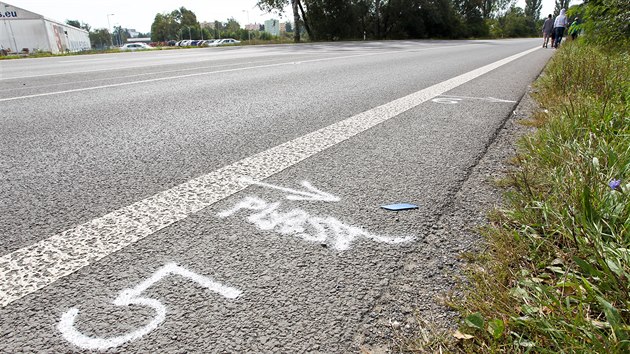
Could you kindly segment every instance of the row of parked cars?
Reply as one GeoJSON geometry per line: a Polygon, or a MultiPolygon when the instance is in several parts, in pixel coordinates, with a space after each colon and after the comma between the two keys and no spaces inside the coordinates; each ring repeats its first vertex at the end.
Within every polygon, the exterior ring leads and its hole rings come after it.
{"type": "Polygon", "coordinates": [[[174,45],[183,47],[188,46],[196,46],[200,47],[211,46],[217,46],[228,45],[239,44],[240,41],[230,38],[225,38],[223,39],[199,40],[183,40],[175,43],[174,45]]]}
{"type": "MultiPolygon", "coordinates": [[[[170,46],[191,47],[208,47],[228,45],[232,45],[241,43],[240,41],[230,38],[226,38],[222,39],[202,40],[183,40],[177,42],[173,41],[166,43],[170,46]]],[[[120,47],[121,51],[148,50],[155,49],[155,47],[148,45],[144,43],[128,43],[120,47]]]]}

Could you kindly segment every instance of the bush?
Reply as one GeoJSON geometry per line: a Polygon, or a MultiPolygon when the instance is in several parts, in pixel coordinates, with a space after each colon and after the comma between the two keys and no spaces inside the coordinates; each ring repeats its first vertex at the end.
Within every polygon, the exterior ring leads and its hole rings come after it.
{"type": "Polygon", "coordinates": [[[592,43],[614,47],[620,47],[626,50],[630,45],[630,1],[626,0],[591,0],[586,3],[585,14],[587,21],[584,25],[585,34],[588,41],[592,43]]]}

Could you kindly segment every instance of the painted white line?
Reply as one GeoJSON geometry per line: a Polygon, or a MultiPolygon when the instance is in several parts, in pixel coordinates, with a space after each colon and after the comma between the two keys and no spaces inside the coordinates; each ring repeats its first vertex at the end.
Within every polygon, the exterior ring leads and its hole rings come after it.
{"type": "Polygon", "coordinates": [[[118,59],[114,57],[109,57],[107,58],[103,58],[85,59],[65,60],[61,60],[57,63],[78,63],[88,62],[105,61],[109,61],[118,59]]]}
{"type": "Polygon", "coordinates": [[[450,90],[537,50],[537,47],[503,59],[374,108],[246,158],[140,201],[6,255],[0,257],[0,307],[3,307],[119,250],[124,248],[227,197],[240,191],[249,185],[240,179],[247,176],[255,181],[261,181],[312,156],[367,130],[450,90]]]}
{"type": "MultiPolygon", "coordinates": [[[[286,63],[281,63],[261,65],[247,67],[205,72],[181,75],[142,80],[106,85],[97,86],[77,89],[66,90],[37,94],[13,97],[0,99],[0,102],[12,101],[32,98],[41,97],[96,90],[134,85],[163,81],[201,76],[212,74],[216,74],[233,72],[257,69],[283,66],[290,65],[294,65],[295,62],[284,62],[286,63]]],[[[373,53],[368,54],[354,55],[336,57],[305,60],[299,62],[301,63],[307,63],[334,60],[345,59],[365,56],[376,55],[373,53]]]]}
{"type": "Polygon", "coordinates": [[[210,290],[230,299],[240,296],[241,291],[218,283],[207,277],[199,275],[173,263],[169,263],[159,269],[148,279],[131,289],[123,289],[112,303],[116,306],[122,306],[137,305],[152,308],[155,312],[155,316],[149,323],[128,334],[109,338],[89,337],[77,330],[75,326],[75,321],[79,312],[78,308],[71,308],[63,314],[57,328],[65,339],[78,347],[89,350],[104,350],[122,345],[130,341],[136,340],[156,329],[166,318],[167,309],[161,302],[155,299],[141,296],[144,291],[165,277],[171,275],[178,275],[189,279],[210,290]]]}
{"type": "MultiPolygon", "coordinates": [[[[0,99],[0,102],[55,95],[115,87],[167,80],[177,79],[212,74],[255,69],[288,65],[334,60],[354,58],[369,56],[414,52],[450,48],[459,48],[474,45],[472,44],[466,44],[457,46],[447,46],[416,49],[408,51],[399,51],[375,52],[324,58],[295,61],[266,65],[247,67],[221,71],[214,71],[204,72],[186,75],[174,76],[149,80],[143,80],[111,85],[105,85],[71,90],[57,91],[46,93],[13,97],[0,99]]],[[[54,76],[68,74],[76,74],[103,71],[113,71],[112,67],[107,69],[103,69],[64,73],[44,74],[32,76],[26,76],[14,78],[0,78],[0,81],[6,80],[45,76],[54,76]]],[[[147,67],[147,63],[143,65],[116,68],[116,70],[123,69],[147,67]]],[[[177,63],[165,63],[162,65],[173,65],[177,63]]],[[[291,53],[281,53],[287,55],[291,53]]]]}
{"type": "MultiPolygon", "coordinates": [[[[75,74],[79,74],[101,72],[110,72],[114,70],[141,68],[149,66],[166,65],[175,65],[185,63],[189,63],[188,59],[195,57],[201,57],[196,61],[209,61],[215,59],[225,59],[220,57],[223,57],[233,53],[226,51],[227,52],[213,53],[210,57],[208,53],[188,55],[166,55],[166,54],[157,56],[152,58],[125,58],[127,62],[136,61],[141,61],[143,62],[137,65],[119,66],[112,68],[85,70],[69,72],[62,72],[43,74],[29,75],[10,77],[0,77],[0,81],[7,80],[14,80],[30,78],[34,78],[75,74]],[[167,62],[163,62],[164,59],[176,59],[178,60],[167,62]],[[155,63],[147,63],[147,60],[155,61],[155,63]]],[[[280,55],[284,53],[274,53],[274,55],[280,55]]],[[[46,58],[38,58],[32,60],[40,60],[46,58]]],[[[119,53],[123,55],[132,53],[119,53]]],[[[286,53],[288,55],[292,53],[286,53]]],[[[58,64],[60,62],[54,62],[58,64]]]]}
{"type": "Polygon", "coordinates": [[[121,77],[107,77],[98,79],[78,81],[71,81],[58,83],[47,85],[33,86],[13,88],[4,89],[0,89],[0,92],[22,90],[30,90],[57,86],[70,85],[75,85],[85,83],[90,83],[124,79],[128,79],[134,77],[140,77],[145,76],[167,74],[179,72],[198,71],[204,69],[211,69],[244,65],[266,63],[276,62],[284,59],[275,59],[271,60],[262,60],[257,62],[255,61],[229,64],[213,65],[190,68],[171,70],[150,72],[137,74],[126,75],[121,77]]]}
{"type": "Polygon", "coordinates": [[[336,202],[340,200],[340,198],[329,193],[319,190],[307,181],[302,181],[301,185],[309,191],[301,191],[289,188],[274,185],[253,180],[245,176],[242,180],[243,182],[281,191],[288,193],[289,194],[285,197],[290,200],[320,201],[327,202],[336,202]]]}
{"type": "Polygon", "coordinates": [[[446,98],[465,99],[476,100],[480,100],[489,102],[494,103],[516,103],[516,101],[511,100],[507,100],[491,97],[476,97],[466,96],[446,95],[442,95],[442,97],[446,98]]]}

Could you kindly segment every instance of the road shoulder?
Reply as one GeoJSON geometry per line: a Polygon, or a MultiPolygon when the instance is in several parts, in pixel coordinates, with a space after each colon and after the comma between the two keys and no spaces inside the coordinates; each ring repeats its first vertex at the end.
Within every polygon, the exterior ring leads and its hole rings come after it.
{"type": "Polygon", "coordinates": [[[350,352],[385,353],[397,349],[404,349],[411,341],[421,341],[434,332],[454,332],[457,325],[457,313],[443,304],[448,293],[458,296],[456,286],[464,264],[462,253],[479,251],[483,246],[483,237],[478,233],[479,228],[488,222],[487,213],[501,205],[503,189],[498,188],[495,181],[503,177],[510,167],[509,162],[516,152],[516,142],[534,129],[523,124],[539,107],[531,96],[532,90],[531,85],[494,137],[476,165],[468,171],[468,177],[463,181],[454,197],[443,209],[438,220],[431,228],[427,237],[422,240],[424,244],[421,252],[407,254],[403,267],[392,279],[370,312],[364,315],[364,322],[354,339],[350,352]]]}

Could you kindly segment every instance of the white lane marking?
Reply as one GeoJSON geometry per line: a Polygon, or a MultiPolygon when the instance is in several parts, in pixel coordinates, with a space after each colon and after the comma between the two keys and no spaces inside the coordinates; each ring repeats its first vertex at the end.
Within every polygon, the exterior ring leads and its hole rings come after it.
{"type": "Polygon", "coordinates": [[[160,71],[136,74],[127,75],[120,77],[110,77],[91,80],[71,81],[47,85],[31,86],[26,86],[14,88],[0,89],[0,92],[20,90],[25,90],[67,85],[74,85],[83,83],[87,83],[107,81],[123,79],[128,79],[128,78],[172,73],[179,72],[192,71],[204,69],[212,69],[216,68],[229,67],[259,63],[267,63],[279,61],[283,59],[274,59],[272,60],[268,60],[254,61],[239,63],[215,65],[203,66],[192,68],[179,69],[175,70],[160,71]]]}
{"type": "Polygon", "coordinates": [[[329,245],[334,249],[341,251],[348,250],[356,239],[361,237],[381,243],[394,244],[407,243],[416,239],[412,236],[396,237],[389,237],[372,234],[358,227],[347,225],[333,217],[323,217],[313,216],[301,209],[295,209],[285,212],[279,210],[281,202],[269,203],[257,197],[249,196],[238,203],[231,209],[218,213],[217,217],[224,218],[229,217],[242,210],[255,211],[246,218],[261,230],[272,230],[284,235],[293,235],[306,241],[329,245]]]}
{"type": "MultiPolygon", "coordinates": [[[[205,72],[181,75],[158,78],[142,80],[120,83],[83,88],[50,92],[30,95],[19,96],[0,99],[0,102],[19,100],[31,98],[42,97],[64,94],[111,88],[148,83],[201,76],[212,74],[226,73],[265,68],[269,68],[290,65],[294,65],[293,62],[281,63],[261,65],[239,68],[205,72]]],[[[314,62],[352,58],[370,55],[375,55],[372,53],[370,54],[356,55],[328,58],[313,59],[302,61],[302,63],[310,62],[314,62]]]]}
{"type": "Polygon", "coordinates": [[[155,312],[153,319],[146,325],[132,332],[125,335],[107,338],[91,337],[85,335],[76,329],[75,320],[80,311],[75,307],[62,314],[61,319],[57,326],[64,339],[78,347],[88,350],[104,350],[122,345],[128,342],[139,339],[157,328],[166,318],[166,307],[158,300],[141,296],[144,291],[165,277],[171,275],[179,275],[189,279],[210,290],[230,299],[240,296],[241,291],[237,289],[220,284],[207,277],[199,275],[173,263],[168,263],[159,269],[148,279],[130,289],[123,289],[112,303],[116,306],[125,306],[136,305],[152,308],[155,312]]]}
{"type": "Polygon", "coordinates": [[[105,61],[109,61],[119,59],[115,57],[109,57],[107,58],[102,58],[86,59],[66,60],[61,60],[57,62],[59,63],[81,63],[86,62],[105,61]]]}
{"type": "MultiPolygon", "coordinates": [[[[0,77],[0,81],[7,80],[14,80],[30,78],[34,78],[65,75],[72,74],[78,74],[100,72],[110,72],[114,70],[141,68],[149,66],[164,65],[173,65],[185,63],[189,63],[188,59],[196,57],[202,57],[196,60],[197,62],[204,61],[208,61],[216,59],[226,59],[220,57],[227,56],[234,53],[227,51],[226,52],[214,53],[209,57],[208,53],[203,54],[185,55],[162,55],[151,58],[125,58],[128,62],[135,61],[143,61],[138,65],[118,66],[113,68],[97,69],[77,71],[30,75],[10,77],[0,77]],[[165,60],[176,59],[178,60],[166,62],[159,62],[159,60],[165,60]],[[155,61],[155,63],[148,64],[147,60],[155,61]]],[[[293,53],[274,53],[274,55],[289,55],[293,53]]],[[[267,53],[261,53],[260,55],[252,56],[254,57],[267,56],[267,53]]],[[[59,62],[53,62],[53,64],[59,64],[59,62]]]]}
{"type": "Polygon", "coordinates": [[[261,181],[312,156],[392,118],[454,88],[539,49],[536,47],[479,68],[374,108],[251,156],[135,203],[6,255],[0,257],[0,307],[3,307],[119,250],[124,248],[249,186],[241,178],[247,176],[257,181],[261,181]]]}
{"type": "Polygon", "coordinates": [[[435,103],[448,104],[458,104],[463,99],[459,98],[453,98],[443,97],[439,97],[431,100],[431,101],[435,103]]]}
{"type": "MultiPolygon", "coordinates": [[[[116,84],[96,86],[92,87],[68,90],[57,91],[45,93],[5,98],[0,99],[0,102],[11,101],[32,98],[71,93],[118,87],[146,83],[207,75],[257,69],[275,67],[290,65],[296,65],[296,62],[291,62],[287,62],[274,64],[262,65],[248,67],[205,72],[183,75],[144,80],[134,81],[116,84]]],[[[408,51],[394,51],[370,53],[333,57],[314,59],[299,61],[299,64],[352,58],[390,54],[395,54],[439,49],[446,48],[460,48],[465,46],[469,46],[474,44],[465,44],[467,45],[438,47],[426,48],[408,51]]],[[[73,72],[67,74],[83,73],[91,71],[84,71],[82,72],[73,72]]],[[[58,75],[62,74],[45,74],[40,76],[58,75]]],[[[96,70],[97,71],[111,71],[112,69],[96,70]]],[[[139,66],[128,67],[126,68],[144,67],[144,66],[139,66]]],[[[1,81],[15,78],[8,78],[4,79],[0,78],[1,81]]]]}
{"type": "Polygon", "coordinates": [[[446,95],[442,95],[442,97],[436,98],[432,100],[433,102],[440,103],[454,104],[465,99],[472,100],[479,100],[494,103],[516,103],[516,101],[511,100],[507,100],[491,97],[476,97],[464,96],[446,95]]]}
{"type": "Polygon", "coordinates": [[[302,181],[301,185],[310,191],[301,191],[253,180],[247,177],[240,179],[246,183],[268,188],[283,191],[289,194],[285,197],[290,200],[315,201],[332,202],[336,202],[340,200],[340,198],[329,193],[319,190],[307,181],[302,181]]]}

